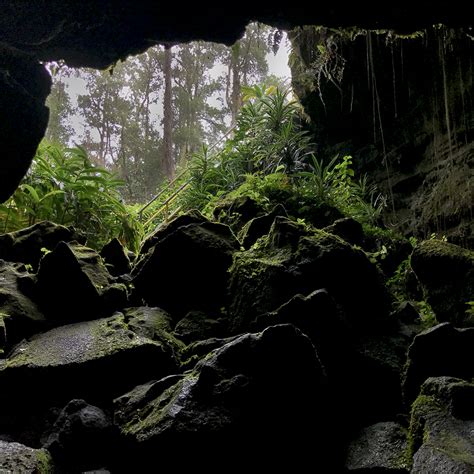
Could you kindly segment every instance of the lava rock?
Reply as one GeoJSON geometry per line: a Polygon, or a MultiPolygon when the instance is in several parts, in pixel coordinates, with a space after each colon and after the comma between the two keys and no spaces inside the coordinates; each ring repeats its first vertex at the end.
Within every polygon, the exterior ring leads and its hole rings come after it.
{"type": "Polygon", "coordinates": [[[296,294],[308,294],[318,288],[325,288],[337,304],[341,306],[350,324],[357,328],[381,323],[388,314],[388,296],[376,267],[363,252],[352,247],[341,239],[321,230],[303,233],[298,226],[283,225],[283,219],[276,219],[269,234],[258,247],[236,254],[232,268],[229,288],[230,298],[229,311],[235,333],[246,329],[249,323],[261,314],[273,311],[296,294]]]}
{"type": "Polygon", "coordinates": [[[60,466],[65,472],[74,472],[94,469],[109,464],[117,443],[116,434],[111,418],[100,408],[90,405],[83,400],[76,399],[69,402],[60,413],[49,433],[45,435],[45,441],[43,445],[52,455],[56,465],[60,466]]]}
{"type": "Polygon", "coordinates": [[[115,422],[134,448],[136,454],[130,458],[132,466],[149,467],[158,456],[162,462],[170,463],[178,452],[186,453],[186,458],[180,457],[180,467],[215,468],[232,458],[233,466],[274,467],[284,464],[293,465],[297,470],[310,460],[315,469],[328,465],[329,426],[327,422],[325,376],[314,348],[307,337],[290,324],[270,327],[260,334],[247,334],[237,338],[211,353],[197,365],[195,369],[158,395],[144,396],[149,389],[138,388],[115,401],[115,422]],[[301,396],[309,402],[301,407],[301,396]]]}
{"type": "MultiPolygon", "coordinates": [[[[154,340],[160,340],[164,333],[172,333],[172,319],[170,315],[160,308],[152,307],[131,307],[123,310],[123,316],[128,328],[138,335],[144,337],[154,340]]],[[[178,344],[176,340],[174,344],[178,344]]]]}
{"type": "Polygon", "coordinates": [[[352,218],[345,218],[336,220],[333,224],[329,226],[324,228],[323,230],[341,238],[347,242],[353,245],[362,246],[364,239],[364,234],[362,226],[359,222],[352,218]]]}
{"type": "Polygon", "coordinates": [[[407,445],[407,431],[400,424],[393,422],[382,422],[363,428],[350,443],[348,448],[345,468],[349,472],[382,472],[400,474],[408,472],[408,465],[406,453],[407,445]]]}
{"type": "Polygon", "coordinates": [[[207,314],[199,311],[191,311],[182,319],[176,325],[174,332],[175,336],[182,340],[187,344],[200,340],[206,340],[210,338],[222,336],[224,325],[222,320],[218,320],[207,316],[207,314]]]}
{"type": "Polygon", "coordinates": [[[280,203],[269,213],[252,219],[246,223],[239,234],[239,239],[242,243],[242,246],[246,249],[250,248],[257,240],[259,238],[268,234],[274,221],[277,216],[287,217],[287,213],[284,207],[280,203]]]}
{"type": "Polygon", "coordinates": [[[411,472],[416,473],[428,472],[433,474],[450,472],[469,473],[474,471],[474,419],[473,414],[474,384],[458,379],[448,377],[428,378],[421,388],[420,394],[412,407],[409,437],[411,454],[413,455],[413,467],[411,472]],[[460,418],[460,414],[466,415],[460,418]]]}
{"type": "Polygon", "coordinates": [[[187,213],[182,214],[169,222],[159,225],[157,229],[146,238],[143,242],[140,249],[140,255],[145,256],[150,249],[180,228],[193,224],[200,224],[206,222],[207,220],[198,210],[193,210],[187,213]]]}
{"type": "Polygon", "coordinates": [[[26,270],[23,264],[13,263],[8,263],[0,260],[0,319],[2,320],[3,332],[3,339],[0,335],[0,348],[10,347],[19,342],[24,338],[28,338],[34,334],[46,329],[47,325],[46,319],[35,303],[22,291],[26,286],[34,284],[32,277],[26,270]]]}
{"type": "Polygon", "coordinates": [[[115,283],[97,252],[79,244],[60,242],[53,251],[45,255],[41,261],[37,277],[37,291],[40,307],[48,319],[66,322],[88,320],[99,317],[125,306],[127,301],[127,290],[124,284],[115,283]]]}
{"type": "Polygon", "coordinates": [[[436,315],[437,320],[441,322],[447,321],[459,326],[474,326],[474,316],[466,314],[467,307],[466,303],[472,299],[474,292],[474,252],[449,243],[434,239],[422,242],[414,249],[411,261],[411,265],[423,287],[428,301],[436,315]]]}
{"type": "Polygon", "coordinates": [[[100,255],[104,260],[109,271],[113,276],[119,276],[125,274],[130,273],[131,269],[130,261],[122,245],[117,238],[114,238],[101,249],[100,255]]]}
{"type": "Polygon", "coordinates": [[[52,459],[47,450],[43,449],[35,449],[16,442],[8,442],[0,440],[0,472],[5,473],[32,473],[51,474],[55,471],[52,459]]]}
{"type": "Polygon", "coordinates": [[[67,242],[76,241],[84,242],[84,237],[73,229],[47,221],[43,221],[29,227],[10,233],[0,235],[0,258],[12,262],[20,262],[32,265],[34,269],[37,269],[40,260],[45,252],[54,249],[59,242],[63,241],[67,242]]]}
{"type": "Polygon", "coordinates": [[[409,348],[406,369],[403,384],[405,398],[410,402],[415,399],[423,382],[429,377],[444,376],[450,376],[468,379],[474,377],[474,367],[472,363],[474,359],[474,328],[467,328],[459,329],[455,328],[449,323],[442,323],[417,335],[409,348]]]}
{"type": "Polygon", "coordinates": [[[182,317],[191,310],[212,311],[219,311],[224,304],[228,277],[227,271],[232,262],[232,253],[238,249],[238,242],[227,225],[206,222],[181,226],[156,243],[143,257],[132,272],[136,298],[141,298],[150,305],[162,307],[174,317],[182,317]]]}
{"type": "Polygon", "coordinates": [[[220,222],[228,225],[236,231],[241,231],[244,225],[256,217],[265,213],[264,208],[254,199],[245,195],[230,199],[224,199],[224,202],[220,202],[213,210],[213,217],[220,222]]]}
{"type": "MultiPolygon", "coordinates": [[[[0,401],[14,413],[17,406],[24,412],[39,406],[60,406],[74,398],[83,398],[99,404],[107,401],[139,383],[174,372],[178,366],[175,355],[179,350],[179,344],[174,345],[174,338],[164,330],[159,337],[156,333],[154,340],[138,335],[128,326],[124,316],[116,313],[113,317],[63,326],[38,335],[17,345],[5,361],[0,362],[0,383],[3,388],[0,394],[0,401]]],[[[1,411],[0,415],[9,414],[1,411]]]]}

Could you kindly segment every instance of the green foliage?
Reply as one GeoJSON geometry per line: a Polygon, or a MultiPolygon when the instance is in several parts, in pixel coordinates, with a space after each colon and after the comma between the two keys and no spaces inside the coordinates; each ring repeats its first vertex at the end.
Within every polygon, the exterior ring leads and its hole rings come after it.
{"type": "Polygon", "coordinates": [[[14,231],[42,220],[49,220],[59,224],[71,225],[84,233],[90,246],[98,248],[113,237],[117,237],[132,250],[137,250],[142,229],[140,225],[121,201],[119,189],[124,183],[107,170],[95,166],[90,162],[84,148],[64,148],[43,142],[38,149],[31,168],[21,184],[10,200],[0,206],[0,229],[4,232],[14,231]]]}
{"type": "Polygon", "coordinates": [[[238,116],[233,134],[217,152],[211,153],[209,147],[203,146],[200,152],[194,154],[187,167],[187,173],[169,189],[169,195],[184,184],[189,183],[184,192],[180,194],[173,207],[185,210],[198,209],[209,215],[222,198],[235,198],[248,195],[268,210],[278,203],[282,204],[297,218],[306,218],[305,211],[311,212],[319,206],[330,205],[363,222],[376,224],[385,205],[385,201],[373,186],[369,186],[365,177],[358,181],[354,179],[351,157],[335,158],[327,165],[316,159],[313,153],[314,147],[308,134],[302,128],[301,106],[290,97],[289,91],[274,87],[254,86],[243,88],[245,102],[238,116]]]}

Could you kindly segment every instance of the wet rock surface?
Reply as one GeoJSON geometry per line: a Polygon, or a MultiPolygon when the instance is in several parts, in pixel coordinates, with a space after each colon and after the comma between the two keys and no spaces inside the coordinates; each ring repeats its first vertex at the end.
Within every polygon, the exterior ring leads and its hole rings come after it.
{"type": "Polygon", "coordinates": [[[8,442],[0,440],[0,472],[5,473],[11,473],[18,472],[31,474],[40,473],[51,474],[55,471],[52,459],[49,453],[44,449],[34,449],[15,442],[8,442]]]}
{"type": "Polygon", "coordinates": [[[345,467],[348,472],[362,473],[367,472],[382,472],[400,474],[409,472],[406,453],[407,445],[407,431],[400,424],[393,422],[382,422],[365,428],[359,432],[355,438],[349,445],[345,467]]]}
{"type": "MultiPolygon", "coordinates": [[[[243,471],[251,464],[261,470],[303,471],[308,465],[323,472],[406,472],[412,463],[414,472],[470,468],[468,428],[472,415],[472,328],[457,328],[447,322],[423,331],[428,323],[418,304],[407,299],[396,303],[378,262],[336,234],[345,232],[347,222],[337,222],[330,233],[276,214],[266,232],[244,251],[228,227],[209,221],[199,213],[190,213],[158,229],[143,245],[131,275],[118,270],[95,251],[75,242],[60,242],[49,252],[43,252],[36,274],[34,265],[4,261],[0,263],[0,382],[0,438],[5,443],[21,443],[27,451],[47,447],[58,472],[145,472],[179,461],[180,468],[216,471],[233,459],[233,466],[243,471]],[[436,410],[422,411],[419,400],[435,399],[436,410]],[[404,436],[410,411],[412,418],[406,457],[404,436]],[[455,437],[454,447],[438,434],[446,429],[455,437]],[[434,435],[432,444],[423,441],[424,423],[434,435]],[[443,382],[431,383],[429,377],[443,377],[443,382]],[[187,272],[178,271],[177,261],[187,272]]],[[[353,241],[354,236],[348,230],[344,237],[353,241]]],[[[116,241],[109,247],[123,251],[116,241]]]]}
{"type": "Polygon", "coordinates": [[[427,300],[433,309],[439,322],[449,321],[456,325],[465,326],[474,326],[474,316],[467,313],[467,303],[472,300],[474,293],[474,252],[452,244],[438,240],[429,240],[421,243],[414,250],[411,260],[411,264],[426,293],[427,300]]]}
{"type": "Polygon", "coordinates": [[[474,471],[474,412],[472,408],[472,403],[474,399],[474,385],[463,380],[446,377],[428,378],[421,388],[420,394],[413,405],[412,410],[410,428],[410,446],[413,456],[412,473],[442,473],[451,472],[468,473],[474,471]]]}

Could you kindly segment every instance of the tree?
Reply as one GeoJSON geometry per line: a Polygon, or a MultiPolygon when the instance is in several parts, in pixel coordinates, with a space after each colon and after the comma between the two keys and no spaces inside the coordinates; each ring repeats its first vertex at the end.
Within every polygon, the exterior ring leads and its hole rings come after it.
{"type": "Polygon", "coordinates": [[[223,78],[214,70],[225,52],[224,46],[211,43],[197,42],[178,46],[176,50],[173,72],[173,104],[175,112],[174,131],[174,143],[178,162],[183,163],[193,155],[199,148],[203,141],[212,141],[226,129],[225,120],[226,110],[219,98],[222,88],[223,78]]]}
{"type": "Polygon", "coordinates": [[[227,54],[228,71],[226,85],[226,101],[231,113],[231,125],[235,126],[238,113],[242,105],[241,94],[241,90],[242,86],[248,86],[251,82],[255,83],[262,82],[265,77],[268,73],[268,64],[266,60],[266,55],[272,50],[272,46],[268,39],[271,34],[270,27],[256,23],[252,23],[247,28],[244,36],[231,47],[227,54]]]}
{"type": "Polygon", "coordinates": [[[172,179],[174,172],[174,168],[172,142],[173,110],[172,109],[172,45],[166,45],[165,47],[164,64],[163,69],[165,86],[163,104],[163,172],[168,179],[172,179]]]}
{"type": "Polygon", "coordinates": [[[50,111],[48,127],[46,133],[46,137],[49,141],[61,144],[68,144],[73,133],[73,129],[70,123],[70,118],[74,111],[67,89],[66,80],[70,74],[70,70],[56,63],[50,63],[49,68],[52,75],[53,83],[50,95],[48,97],[46,103],[50,111]]]}

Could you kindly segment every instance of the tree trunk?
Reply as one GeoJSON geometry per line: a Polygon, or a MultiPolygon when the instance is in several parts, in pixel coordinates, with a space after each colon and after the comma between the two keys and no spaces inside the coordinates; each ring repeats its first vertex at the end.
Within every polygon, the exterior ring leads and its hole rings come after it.
{"type": "Polygon", "coordinates": [[[164,150],[163,159],[163,172],[168,179],[173,179],[174,167],[172,149],[172,50],[172,46],[165,46],[164,69],[164,75],[165,85],[163,107],[163,146],[164,150]]]}

